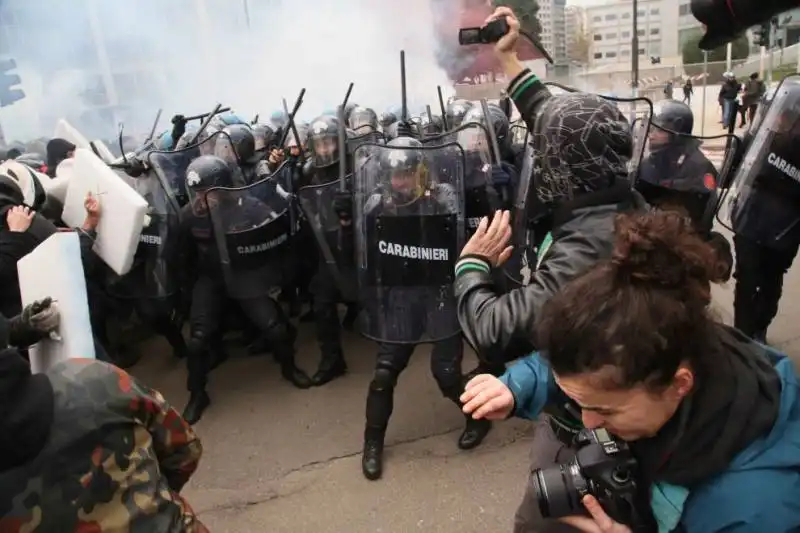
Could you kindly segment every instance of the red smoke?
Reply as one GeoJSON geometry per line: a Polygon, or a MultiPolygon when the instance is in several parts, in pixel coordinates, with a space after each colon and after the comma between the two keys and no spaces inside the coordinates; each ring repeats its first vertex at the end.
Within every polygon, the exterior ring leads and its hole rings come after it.
{"type": "MultiPolygon", "coordinates": [[[[455,83],[472,82],[482,75],[489,74],[502,74],[502,69],[498,63],[491,45],[458,46],[458,28],[483,26],[485,19],[496,9],[490,0],[431,0],[434,13],[435,30],[440,46],[438,53],[440,66],[446,71],[449,78],[455,83]]],[[[519,58],[524,61],[538,58],[542,55],[522,37],[517,45],[519,58]]]]}

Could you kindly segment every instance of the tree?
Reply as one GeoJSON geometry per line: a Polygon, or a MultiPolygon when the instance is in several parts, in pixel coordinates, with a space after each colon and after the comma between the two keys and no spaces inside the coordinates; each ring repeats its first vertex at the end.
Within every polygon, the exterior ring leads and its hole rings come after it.
{"type": "Polygon", "coordinates": [[[512,9],[520,22],[521,29],[529,33],[539,41],[541,38],[541,25],[538,16],[539,6],[537,0],[500,0],[494,3],[498,6],[507,6],[512,9]]]}
{"type": "Polygon", "coordinates": [[[588,64],[590,51],[590,43],[588,35],[584,33],[580,33],[575,37],[575,41],[569,51],[569,56],[571,60],[584,64],[588,64]]]}
{"type": "MultiPolygon", "coordinates": [[[[682,50],[683,64],[695,64],[704,62],[703,52],[699,47],[699,41],[703,35],[699,34],[689,38],[684,44],[682,50]]],[[[747,35],[742,35],[732,42],[732,60],[738,60],[745,59],[749,56],[750,44],[747,35]]],[[[727,44],[712,50],[708,52],[708,62],[726,61],[727,57],[727,44]]]]}

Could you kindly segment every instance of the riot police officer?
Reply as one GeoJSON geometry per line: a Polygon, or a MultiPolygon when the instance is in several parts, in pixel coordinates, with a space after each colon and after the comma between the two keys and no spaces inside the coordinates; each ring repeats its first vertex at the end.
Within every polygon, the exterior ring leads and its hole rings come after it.
{"type": "MultiPolygon", "coordinates": [[[[715,167],[700,149],[705,139],[692,137],[693,115],[690,106],[676,100],[665,100],[655,106],[648,137],[648,149],[640,167],[639,178],[635,186],[651,206],[662,208],[677,208],[686,212],[693,221],[696,229],[717,250],[721,265],[727,265],[726,279],[733,267],[733,258],[730,244],[722,234],[712,231],[713,215],[717,202],[720,177],[715,167]]],[[[737,139],[732,137],[727,140],[729,157],[735,157],[737,139]]]]}
{"type": "MultiPolygon", "coordinates": [[[[182,416],[190,423],[196,423],[211,403],[206,388],[208,374],[214,365],[214,356],[219,348],[220,328],[225,306],[230,300],[226,291],[226,282],[220,259],[221,244],[209,213],[222,199],[209,195],[209,189],[216,187],[232,187],[234,176],[229,165],[220,157],[204,155],[191,162],[186,170],[186,183],[193,200],[181,210],[180,248],[186,279],[194,281],[190,289],[192,297],[190,316],[190,337],[187,343],[188,388],[191,396],[182,416]]],[[[311,384],[309,378],[295,366],[294,342],[296,333],[278,305],[261,290],[253,290],[251,295],[240,294],[236,302],[247,317],[268,340],[281,367],[281,375],[298,388],[308,388],[311,384]]],[[[240,220],[225,222],[243,228],[252,228],[263,219],[265,206],[253,198],[243,198],[226,212],[240,220]]],[[[269,280],[253,280],[267,284],[269,280]]]]}
{"type": "MultiPolygon", "coordinates": [[[[445,250],[450,246],[457,248],[459,239],[451,224],[463,209],[459,179],[451,173],[440,172],[439,162],[447,162],[447,157],[436,157],[436,152],[423,150],[420,141],[400,136],[378,151],[378,164],[369,168],[379,173],[372,191],[361,191],[371,183],[357,182],[356,199],[367,197],[359,218],[359,256],[363,257],[359,273],[362,304],[362,334],[379,342],[377,361],[367,396],[362,471],[367,479],[374,480],[382,477],[384,437],[393,408],[394,389],[399,376],[406,367],[419,342],[432,342],[431,370],[442,394],[460,407],[459,399],[463,386],[461,367],[463,347],[451,290],[452,279],[439,268],[451,269],[445,250]],[[407,261],[401,257],[406,249],[419,251],[409,253],[407,261]],[[402,238],[411,240],[401,244],[388,242],[402,238]]],[[[476,433],[469,417],[467,427],[459,440],[459,448],[467,449],[478,446],[486,431],[476,433]]]]}
{"type": "Polygon", "coordinates": [[[311,285],[314,316],[321,357],[318,369],[312,378],[315,385],[323,385],[345,374],[347,369],[341,342],[341,324],[338,312],[338,303],[348,303],[350,320],[354,319],[355,308],[348,291],[343,285],[349,280],[353,265],[352,228],[347,225],[341,225],[332,210],[337,196],[341,196],[340,202],[349,198],[350,192],[339,193],[339,160],[348,155],[339,153],[339,122],[337,117],[323,115],[310,122],[307,140],[310,155],[303,171],[309,178],[310,186],[300,190],[301,204],[315,235],[319,249],[319,264],[311,285]]]}
{"type": "Polygon", "coordinates": [[[773,100],[729,187],[721,217],[734,232],[734,245],[736,256],[734,307],[734,325],[746,334],[762,342],[766,342],[767,330],[777,313],[785,275],[792,264],[800,244],[800,228],[798,210],[800,202],[800,159],[797,148],[797,140],[800,136],[800,84],[787,78],[775,93],[773,100]]]}

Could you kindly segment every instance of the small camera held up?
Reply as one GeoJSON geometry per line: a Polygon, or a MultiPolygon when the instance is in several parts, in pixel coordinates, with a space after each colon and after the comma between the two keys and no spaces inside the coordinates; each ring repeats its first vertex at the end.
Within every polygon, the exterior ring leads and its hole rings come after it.
{"type": "Polygon", "coordinates": [[[459,44],[463,46],[478,44],[490,44],[498,41],[509,32],[509,26],[504,17],[490,22],[486,25],[482,27],[463,28],[459,30],[459,44]]]}

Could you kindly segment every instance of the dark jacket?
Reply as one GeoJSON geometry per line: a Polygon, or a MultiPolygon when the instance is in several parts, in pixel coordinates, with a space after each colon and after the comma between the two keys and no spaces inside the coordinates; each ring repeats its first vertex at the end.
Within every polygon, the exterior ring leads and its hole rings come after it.
{"type": "MultiPolygon", "coordinates": [[[[488,262],[484,258],[470,256],[462,257],[457,264],[454,288],[457,301],[459,320],[466,338],[484,360],[495,362],[507,362],[529,354],[535,347],[535,322],[543,305],[567,283],[583,273],[598,261],[609,256],[612,248],[615,217],[619,212],[644,203],[641,197],[631,191],[629,183],[625,182],[614,188],[578,196],[573,200],[561,205],[555,213],[550,245],[544,244],[539,251],[539,264],[528,285],[503,294],[496,285],[488,262]]],[[[535,131],[534,122],[537,107],[550,95],[542,83],[527,69],[510,84],[509,91],[530,131],[535,131]]]]}
{"type": "Polygon", "coordinates": [[[54,365],[46,373],[31,375],[27,363],[13,349],[0,352],[2,404],[0,422],[0,531],[7,533],[35,531],[43,533],[85,531],[146,531],[152,533],[206,533],[206,529],[179,493],[196,468],[202,451],[200,441],[190,427],[159,393],[148,388],[120,369],[91,359],[74,359],[54,365]]]}
{"type": "Polygon", "coordinates": [[[737,97],[741,87],[739,83],[735,80],[726,80],[721,86],[719,96],[720,99],[735,100],[737,97]]]}

